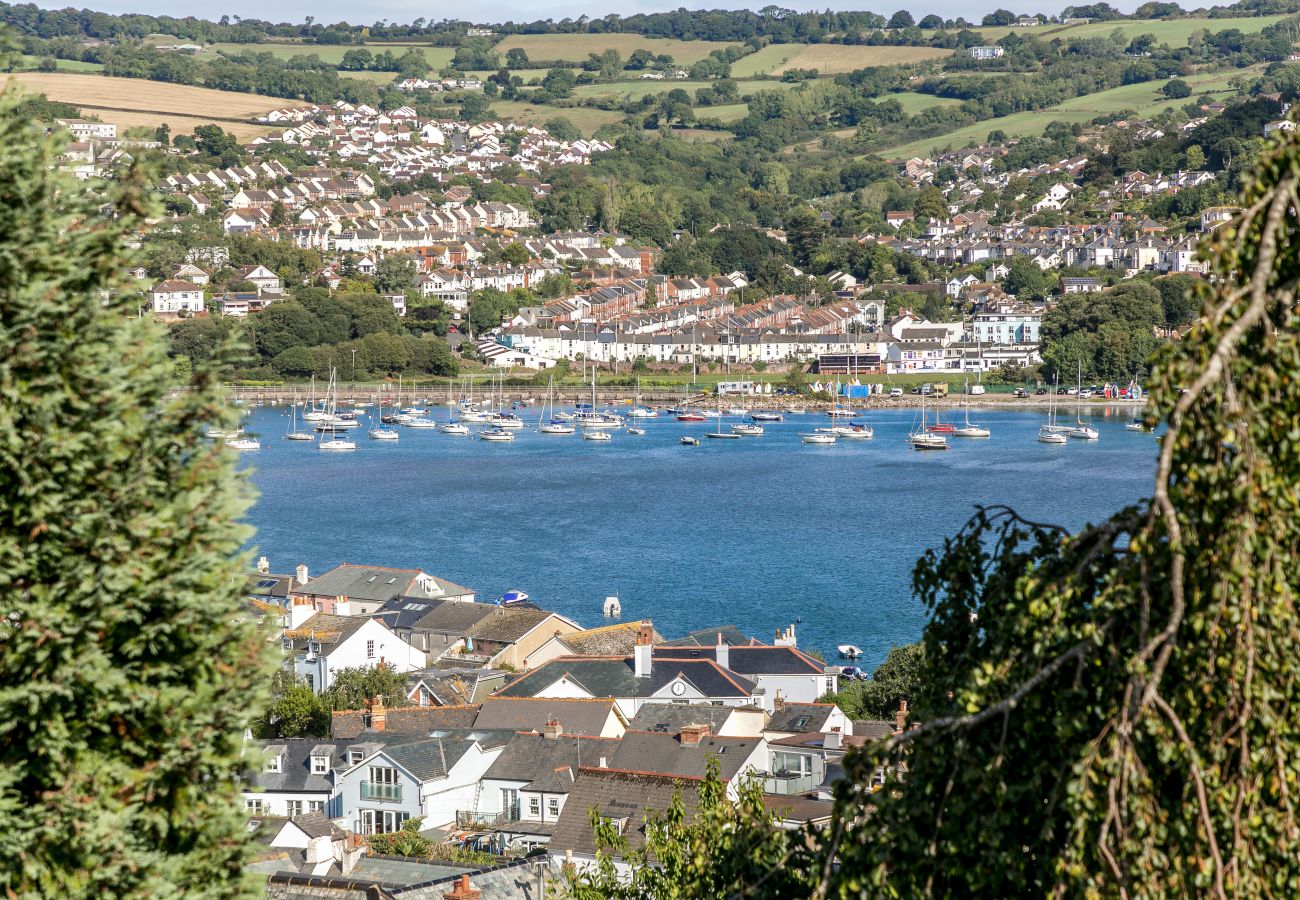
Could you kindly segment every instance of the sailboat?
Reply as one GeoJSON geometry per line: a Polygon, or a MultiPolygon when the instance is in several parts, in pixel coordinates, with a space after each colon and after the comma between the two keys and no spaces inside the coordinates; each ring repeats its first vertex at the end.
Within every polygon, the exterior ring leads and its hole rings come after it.
{"type": "Polygon", "coordinates": [[[705,433],[705,437],[711,439],[738,439],[743,435],[733,432],[723,432],[721,420],[723,413],[720,400],[722,394],[719,394],[716,414],[717,422],[716,431],[705,433]]]}
{"type": "Polygon", "coordinates": [[[327,416],[326,412],[322,409],[318,409],[315,397],[315,375],[312,373],[310,384],[310,391],[308,405],[308,411],[303,413],[302,418],[304,422],[314,422],[324,420],[327,416]]]}
{"type": "MultiPolygon", "coordinates": [[[[1081,399],[1076,408],[1076,424],[1072,426],[1067,426],[1065,432],[1068,437],[1089,440],[1098,440],[1100,436],[1098,431],[1084,423],[1082,419],[1082,404],[1081,399]]],[[[1082,392],[1082,361],[1080,357],[1078,367],[1076,397],[1082,392]]]]}
{"type": "Polygon", "coordinates": [[[298,402],[295,394],[294,400],[291,406],[291,419],[289,431],[285,435],[285,440],[298,441],[310,441],[314,440],[314,434],[298,430],[297,423],[297,412],[298,402]]]}
{"type": "Polygon", "coordinates": [[[554,387],[552,375],[548,382],[547,396],[542,408],[541,423],[538,430],[540,434],[559,435],[571,435],[575,433],[575,427],[568,422],[554,417],[554,400],[553,395],[554,387]],[[546,412],[549,406],[552,416],[549,420],[546,412]]]}
{"type": "Polygon", "coordinates": [[[987,427],[971,423],[969,416],[969,391],[963,403],[964,421],[962,425],[952,427],[952,434],[957,437],[978,438],[985,438],[990,437],[991,433],[987,427]]]}
{"type": "Polygon", "coordinates": [[[640,379],[638,375],[636,382],[635,407],[627,412],[627,417],[631,419],[639,419],[656,418],[658,414],[657,410],[650,409],[642,406],[640,399],[640,379]]]}
{"type": "MultiPolygon", "coordinates": [[[[399,434],[395,429],[384,427],[380,424],[371,428],[368,433],[369,438],[373,440],[388,441],[395,441],[399,440],[399,434]]],[[[383,407],[382,400],[378,400],[377,405],[381,424],[383,419],[382,413],[383,407]]]]}
{"type": "Polygon", "coordinates": [[[253,438],[245,437],[233,437],[225,441],[225,446],[238,451],[253,451],[262,449],[259,441],[253,438]]]}
{"type": "Polygon", "coordinates": [[[925,395],[922,393],[922,401],[919,427],[908,435],[908,440],[914,450],[944,450],[948,449],[947,439],[945,435],[936,433],[930,430],[927,424],[927,413],[925,403],[925,395]]]}
{"type": "MultiPolygon", "coordinates": [[[[325,440],[323,431],[318,446],[318,450],[335,452],[344,451],[354,451],[358,448],[356,442],[343,438],[335,437],[325,440]]],[[[336,420],[337,390],[336,382],[337,370],[331,367],[330,382],[326,399],[326,415],[325,422],[332,422],[336,420]]]]}
{"type": "MultiPolygon", "coordinates": [[[[1049,392],[1048,411],[1048,421],[1040,427],[1037,438],[1039,442],[1058,445],[1067,443],[1068,440],[1061,427],[1056,424],[1055,411],[1055,391],[1049,392]]],[[[1054,388],[1059,382],[1059,373],[1054,381],[1054,388]]]]}

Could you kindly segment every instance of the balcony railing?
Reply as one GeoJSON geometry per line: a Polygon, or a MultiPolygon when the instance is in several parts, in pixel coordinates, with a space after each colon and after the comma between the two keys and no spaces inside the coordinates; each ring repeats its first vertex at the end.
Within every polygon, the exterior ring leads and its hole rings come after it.
{"type": "Polygon", "coordinates": [[[362,781],[360,787],[360,796],[362,800],[389,802],[402,802],[402,785],[392,783],[381,783],[362,781]]]}
{"type": "Polygon", "coordinates": [[[456,810],[456,828],[461,829],[491,828],[519,820],[519,812],[516,808],[499,813],[480,813],[470,810],[456,810]]]}
{"type": "Polygon", "coordinates": [[[818,786],[819,782],[813,774],[775,773],[766,777],[765,791],[772,794],[787,795],[800,794],[810,792],[818,786]]]}

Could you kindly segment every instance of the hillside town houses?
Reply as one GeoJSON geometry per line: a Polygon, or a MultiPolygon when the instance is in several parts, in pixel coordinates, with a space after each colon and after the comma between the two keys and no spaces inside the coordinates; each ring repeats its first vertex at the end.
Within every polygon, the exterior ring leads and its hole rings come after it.
{"type": "MultiPolygon", "coordinates": [[[[327,692],[341,671],[384,668],[404,678],[404,698],[368,698],[360,708],[333,711],[327,734],[247,740],[250,763],[242,787],[251,829],[264,828],[267,850],[250,866],[273,879],[305,874],[366,879],[376,871],[375,857],[348,851],[348,835],[383,835],[419,819],[419,830],[453,846],[496,854],[500,866],[517,865],[528,853],[540,879],[553,878],[564,865],[589,865],[594,859],[589,810],[621,809],[627,834],[638,834],[649,811],[664,808],[674,785],[698,801],[698,787],[712,763],[732,799],[747,784],[758,783],[788,828],[825,820],[844,753],[866,741],[889,737],[903,727],[905,710],[893,721],[853,720],[821,697],[836,691],[847,674],[800,650],[794,624],[763,641],[727,623],[666,640],[650,621],[619,621],[589,629],[527,601],[479,602],[476,592],[421,570],[345,563],[313,577],[303,565],[290,574],[275,574],[264,557],[247,581],[247,608],[282,649],[284,665],[315,692],[327,692]]],[[[463,874],[476,883],[491,883],[498,866],[465,866],[463,874]]]]}

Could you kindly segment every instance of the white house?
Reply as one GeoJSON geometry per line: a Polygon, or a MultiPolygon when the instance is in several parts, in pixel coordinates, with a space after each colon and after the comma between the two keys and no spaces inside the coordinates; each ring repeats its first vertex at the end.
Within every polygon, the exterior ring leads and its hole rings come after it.
{"type": "Polygon", "coordinates": [[[172,279],[158,283],[150,291],[151,308],[156,313],[177,313],[181,312],[200,313],[205,309],[204,293],[201,287],[191,282],[172,279]]]}
{"type": "Polygon", "coordinates": [[[792,646],[745,645],[730,646],[720,640],[714,647],[659,647],[655,649],[654,662],[670,666],[673,660],[712,658],[722,668],[741,675],[758,685],[755,694],[763,708],[770,712],[786,702],[811,703],[823,696],[837,691],[838,677],[826,671],[825,665],[792,646]]]}
{"type": "Polygon", "coordinates": [[[294,738],[269,741],[248,741],[245,746],[249,764],[242,793],[246,810],[253,815],[294,816],[312,812],[334,815],[329,803],[334,791],[333,768],[343,748],[338,743],[319,738],[294,738]]]}
{"type": "Polygon", "coordinates": [[[237,270],[234,277],[235,281],[247,281],[255,285],[259,294],[266,292],[279,293],[282,287],[281,280],[278,275],[263,265],[244,266],[237,270]]]}
{"type": "Polygon", "coordinates": [[[292,657],[294,672],[318,693],[322,693],[330,687],[338,670],[348,668],[375,668],[383,664],[401,673],[426,668],[426,655],[403,641],[378,620],[352,615],[316,613],[309,603],[295,598],[286,617],[289,621],[281,639],[283,652],[292,657]]]}

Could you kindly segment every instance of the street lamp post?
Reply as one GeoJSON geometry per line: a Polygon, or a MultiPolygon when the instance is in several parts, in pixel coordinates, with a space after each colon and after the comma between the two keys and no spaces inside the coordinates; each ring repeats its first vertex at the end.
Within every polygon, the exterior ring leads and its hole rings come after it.
{"type": "Polygon", "coordinates": [[[352,359],[352,369],[351,380],[355,383],[356,378],[355,361],[356,353],[356,349],[351,349],[352,359]]]}

